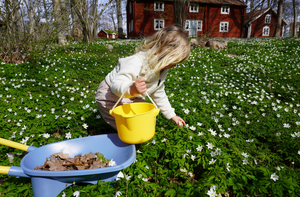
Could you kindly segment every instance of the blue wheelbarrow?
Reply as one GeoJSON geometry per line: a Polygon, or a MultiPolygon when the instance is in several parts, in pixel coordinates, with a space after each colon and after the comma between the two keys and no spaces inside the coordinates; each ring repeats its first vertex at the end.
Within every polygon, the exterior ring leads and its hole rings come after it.
{"type": "Polygon", "coordinates": [[[24,177],[31,178],[32,188],[34,197],[55,197],[63,190],[74,183],[86,183],[97,184],[98,180],[105,181],[114,181],[121,170],[131,165],[135,161],[136,155],[135,145],[122,142],[119,138],[117,134],[106,134],[102,135],[99,135],[67,140],[46,145],[39,148],[25,145],[0,138],[0,144],[1,144],[29,152],[29,153],[22,158],[20,167],[13,166],[9,167],[4,166],[0,166],[0,174],[6,174],[18,177],[24,177]],[[53,154],[59,152],[68,153],[70,157],[74,157],[77,155],[87,154],[91,152],[99,152],[104,155],[108,159],[113,159],[117,165],[109,167],[93,169],[66,171],[49,171],[33,170],[38,166],[44,165],[46,158],[51,156],[53,154]]]}

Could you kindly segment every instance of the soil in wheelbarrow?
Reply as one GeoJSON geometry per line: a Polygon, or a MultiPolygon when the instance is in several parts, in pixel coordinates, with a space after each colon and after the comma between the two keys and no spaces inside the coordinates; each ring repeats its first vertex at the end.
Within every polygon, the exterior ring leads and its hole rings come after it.
{"type": "Polygon", "coordinates": [[[46,158],[46,162],[41,166],[37,166],[34,170],[55,171],[66,171],[75,170],[94,169],[101,168],[110,166],[109,165],[109,160],[104,158],[106,157],[100,153],[99,152],[95,153],[90,152],[89,154],[82,155],[78,155],[73,158],[70,158],[68,154],[64,154],[61,152],[57,153],[55,153],[50,156],[50,158],[46,158]]]}

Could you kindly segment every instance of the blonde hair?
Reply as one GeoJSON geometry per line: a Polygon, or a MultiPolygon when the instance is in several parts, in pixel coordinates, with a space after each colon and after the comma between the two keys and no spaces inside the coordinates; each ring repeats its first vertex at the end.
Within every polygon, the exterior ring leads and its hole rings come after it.
{"type": "Polygon", "coordinates": [[[140,72],[140,77],[144,77],[146,79],[156,73],[158,74],[162,69],[169,65],[174,65],[183,62],[187,60],[190,54],[190,44],[188,40],[184,31],[180,27],[174,26],[168,26],[157,32],[151,37],[145,40],[144,44],[136,49],[136,52],[142,51],[145,52],[145,57],[146,57],[140,72]]]}

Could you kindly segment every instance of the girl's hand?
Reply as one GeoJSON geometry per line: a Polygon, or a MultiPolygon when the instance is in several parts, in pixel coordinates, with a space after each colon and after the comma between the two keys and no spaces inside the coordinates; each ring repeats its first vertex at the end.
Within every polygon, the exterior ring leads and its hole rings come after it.
{"type": "Polygon", "coordinates": [[[133,96],[137,94],[141,94],[147,91],[145,80],[144,78],[139,78],[141,79],[136,79],[134,83],[130,86],[130,94],[133,96]]]}
{"type": "Polygon", "coordinates": [[[171,120],[175,122],[177,125],[177,126],[181,127],[186,125],[185,121],[180,117],[176,116],[172,117],[171,120]]]}

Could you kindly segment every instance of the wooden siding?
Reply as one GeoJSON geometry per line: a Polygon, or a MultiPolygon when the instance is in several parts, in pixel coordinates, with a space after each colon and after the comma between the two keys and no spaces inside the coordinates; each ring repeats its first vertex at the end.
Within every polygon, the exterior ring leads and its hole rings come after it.
{"type": "MultiPolygon", "coordinates": [[[[229,14],[221,14],[221,4],[206,4],[198,3],[199,6],[198,13],[188,12],[187,20],[202,20],[202,31],[197,31],[197,36],[222,37],[243,37],[243,30],[246,7],[244,6],[238,6],[230,5],[230,10],[229,14]],[[229,28],[228,32],[220,32],[220,21],[229,22],[229,28]]],[[[129,38],[136,37],[143,37],[150,36],[157,32],[154,28],[154,19],[164,19],[164,26],[173,25],[174,23],[174,16],[173,1],[160,1],[164,3],[164,11],[154,11],[154,1],[149,0],[145,1],[138,1],[128,0],[127,7],[126,6],[127,14],[127,33],[129,38]],[[130,15],[130,10],[129,6],[132,6],[130,15]]],[[[186,7],[187,11],[189,11],[189,7],[186,7]]],[[[187,30],[187,35],[189,33],[187,30]]]]}
{"type": "Polygon", "coordinates": [[[275,35],[276,23],[276,15],[270,10],[264,14],[259,18],[252,23],[251,28],[251,32],[250,37],[273,37],[275,35]],[[263,27],[264,27],[267,26],[270,28],[269,32],[269,36],[262,36],[263,31],[263,27]],[[271,14],[271,20],[270,24],[266,24],[265,22],[265,18],[267,14],[271,14]]]}

